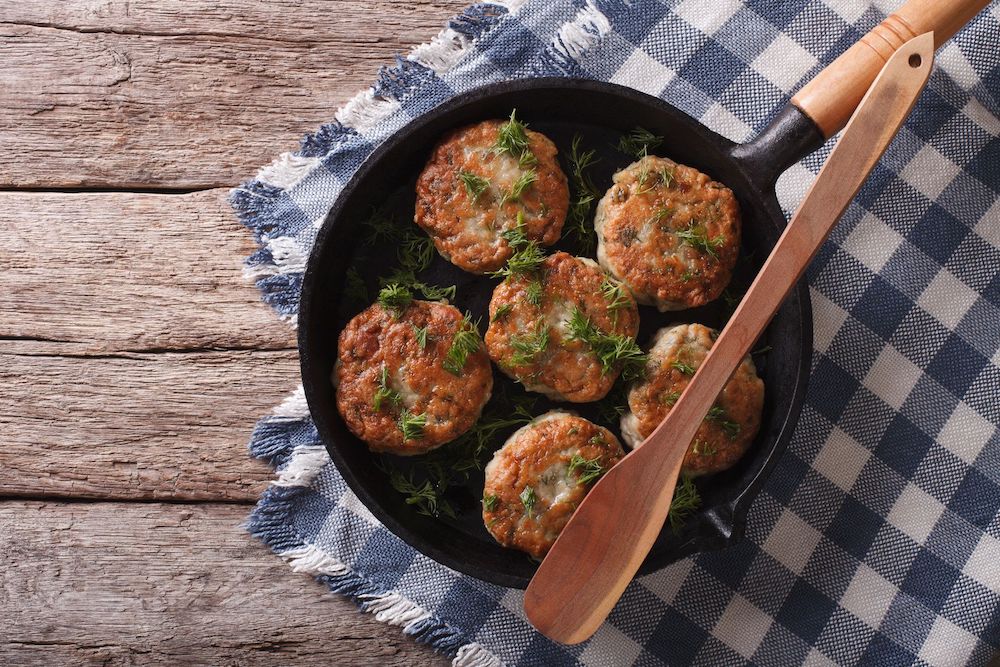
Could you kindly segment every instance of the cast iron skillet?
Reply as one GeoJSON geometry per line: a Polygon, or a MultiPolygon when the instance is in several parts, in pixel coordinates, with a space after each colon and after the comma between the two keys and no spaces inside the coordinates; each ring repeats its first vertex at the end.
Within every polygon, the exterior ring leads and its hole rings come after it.
{"type": "MultiPolygon", "coordinates": [[[[408,544],[450,568],[499,585],[524,588],[537,565],[520,552],[499,547],[483,528],[479,504],[483,481],[480,473],[448,497],[459,513],[455,520],[422,516],[390,486],[377,458],[347,430],[337,411],[330,376],[336,357],[337,336],[348,320],[368,304],[350,303],[344,294],[345,272],[352,263],[360,272],[373,299],[379,276],[389,273],[396,258],[393,246],[365,245],[370,235],[360,223],[387,201],[401,224],[413,226],[413,185],[435,142],[448,130],[483,119],[507,117],[515,107],[519,118],[556,141],[564,160],[575,133],[581,134],[584,147],[596,149],[600,162],[591,174],[602,191],[610,185],[612,172],[633,161],[614,148],[620,136],[639,125],[666,139],[654,152],[701,170],[732,188],[742,209],[743,246],[733,289],[747,285],[786,224],[773,192],[776,179],[786,168],[822,144],[824,138],[810,119],[790,104],[754,142],[739,146],[705,129],[698,122],[660,100],[628,88],[591,81],[558,78],[521,80],[486,86],[451,99],[405,126],[376,150],[347,185],[319,232],[304,276],[299,317],[299,349],[305,393],[321,439],[352,490],[382,523],[408,544]]],[[[639,573],[648,573],[692,553],[726,547],[743,537],[748,507],[790,439],[805,394],[812,343],[810,304],[805,285],[797,286],[757,346],[770,346],[770,351],[754,357],[767,389],[761,430],[748,453],[732,470],[697,481],[704,504],[677,535],[665,527],[639,573]]],[[[425,280],[458,287],[457,307],[483,317],[496,280],[465,273],[437,257],[425,280]]],[[[656,329],[674,322],[697,322],[721,327],[728,314],[722,299],[699,309],[663,314],[642,306],[639,342],[644,344],[656,329]]],[[[522,391],[496,371],[494,396],[522,391]]],[[[595,406],[561,404],[599,422],[595,406]]],[[[540,398],[532,413],[537,415],[557,405],[540,398]]],[[[578,250],[571,241],[561,241],[554,249],[578,250]]],[[[497,449],[506,437],[505,431],[494,445],[497,449]]]]}

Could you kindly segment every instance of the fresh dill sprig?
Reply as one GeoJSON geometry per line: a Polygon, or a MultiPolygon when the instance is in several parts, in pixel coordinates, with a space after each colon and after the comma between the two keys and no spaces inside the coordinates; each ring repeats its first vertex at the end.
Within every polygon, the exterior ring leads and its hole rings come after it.
{"type": "Polygon", "coordinates": [[[690,477],[683,477],[676,486],[668,517],[672,532],[676,535],[680,533],[686,521],[701,505],[701,499],[697,489],[690,477]]]}
{"type": "Polygon", "coordinates": [[[470,198],[477,201],[481,195],[490,187],[490,181],[486,178],[471,172],[464,171],[460,171],[458,175],[465,187],[470,198]]]}
{"type": "Polygon", "coordinates": [[[415,325],[411,325],[413,329],[415,338],[420,348],[425,350],[428,340],[428,326],[418,327],[415,325]]]}
{"type": "Polygon", "coordinates": [[[402,270],[416,274],[428,268],[432,262],[435,254],[435,247],[432,239],[427,236],[408,231],[401,238],[397,256],[402,270]]]}
{"type": "Polygon", "coordinates": [[[621,417],[628,409],[628,387],[624,381],[619,380],[613,385],[612,389],[605,398],[600,401],[598,405],[600,411],[601,419],[611,425],[617,426],[621,417]]]}
{"type": "Polygon", "coordinates": [[[700,225],[693,225],[683,230],[679,230],[675,232],[676,236],[683,242],[693,247],[702,253],[707,254],[714,258],[718,259],[717,250],[725,244],[725,238],[721,235],[709,238],[705,227],[700,225]]]}
{"type": "Polygon", "coordinates": [[[679,360],[675,360],[671,362],[671,367],[681,372],[682,374],[690,376],[694,375],[697,369],[689,364],[683,361],[679,360]]]}
{"type": "Polygon", "coordinates": [[[537,181],[537,172],[532,169],[528,169],[520,174],[511,186],[510,191],[501,191],[501,195],[499,205],[502,206],[508,202],[513,201],[519,201],[524,192],[537,181]]]}
{"type": "Polygon", "coordinates": [[[533,332],[511,336],[510,344],[514,351],[509,363],[513,366],[525,365],[530,363],[547,348],[549,340],[549,329],[543,320],[539,320],[533,332]]]}
{"type": "Polygon", "coordinates": [[[505,318],[511,312],[513,308],[513,304],[503,304],[497,308],[490,322],[496,322],[501,320],[505,318]]]}
{"type": "Polygon", "coordinates": [[[427,418],[426,414],[415,414],[406,409],[401,412],[397,423],[400,430],[402,432],[404,441],[411,440],[421,440],[424,436],[424,428],[427,423],[427,418]]]}
{"type": "Polygon", "coordinates": [[[532,274],[538,271],[546,257],[540,246],[535,241],[528,241],[524,246],[514,252],[507,262],[505,266],[489,274],[491,277],[504,278],[511,276],[519,276],[532,274]]]}
{"type": "Polygon", "coordinates": [[[389,385],[389,370],[384,364],[380,372],[378,386],[373,397],[373,409],[377,412],[382,409],[383,402],[387,401],[398,406],[402,401],[402,396],[389,385]]]}
{"type": "Polygon", "coordinates": [[[519,166],[524,167],[536,164],[537,160],[530,148],[530,142],[527,132],[527,126],[516,118],[516,109],[512,109],[509,120],[500,127],[494,147],[494,152],[498,154],[508,153],[518,160],[519,166]]]}
{"type": "Polygon", "coordinates": [[[540,280],[531,280],[525,288],[525,297],[528,302],[535,306],[540,306],[543,294],[543,286],[540,280]]]}
{"type": "Polygon", "coordinates": [[[680,397],[682,392],[680,391],[671,391],[671,392],[663,394],[660,399],[663,404],[670,406],[674,406],[680,397]]]}
{"type": "Polygon", "coordinates": [[[651,150],[655,149],[663,143],[663,137],[656,135],[642,127],[637,127],[621,137],[617,146],[618,150],[623,153],[633,156],[638,159],[643,157],[649,154],[651,150]]]}
{"type": "Polygon", "coordinates": [[[717,453],[717,448],[716,448],[706,441],[696,439],[692,446],[692,452],[699,456],[711,456],[717,453]]]}
{"type": "Polygon", "coordinates": [[[368,228],[370,232],[366,242],[368,245],[372,245],[381,240],[389,242],[396,241],[400,238],[401,232],[401,227],[396,222],[390,211],[393,202],[389,201],[378,207],[373,208],[368,218],[362,221],[362,225],[368,228]]]}
{"type": "Polygon", "coordinates": [[[470,355],[479,350],[482,344],[478,329],[478,323],[472,323],[471,315],[467,313],[464,317],[452,339],[451,345],[443,362],[443,366],[446,370],[455,375],[460,375],[470,355]]]}
{"type": "Polygon", "coordinates": [[[537,496],[532,486],[526,486],[519,496],[528,517],[530,518],[534,507],[537,501],[537,496]]]}
{"type": "Polygon", "coordinates": [[[740,423],[726,419],[726,414],[724,409],[720,406],[715,406],[711,407],[705,417],[706,421],[711,421],[717,423],[731,440],[734,440],[740,432],[742,427],[740,423]]]}
{"type": "Polygon", "coordinates": [[[406,477],[399,470],[382,468],[389,474],[390,484],[394,490],[405,496],[406,504],[415,506],[419,514],[436,518],[442,514],[454,518],[455,513],[450,504],[442,497],[443,489],[436,488],[430,480],[424,480],[422,484],[415,482],[412,470],[406,477]]]}
{"type": "Polygon", "coordinates": [[[574,308],[567,326],[569,333],[569,339],[581,340],[589,346],[601,364],[604,374],[609,373],[619,364],[622,369],[622,375],[626,380],[640,377],[648,357],[631,337],[619,334],[609,334],[599,330],[578,307],[574,308]]]}
{"type": "Polygon", "coordinates": [[[396,283],[390,283],[379,292],[378,301],[384,308],[393,312],[394,316],[398,318],[402,313],[409,306],[413,299],[413,295],[410,289],[403,285],[396,283]]]}
{"type": "Polygon", "coordinates": [[[606,472],[601,464],[600,457],[596,457],[590,460],[586,459],[577,452],[571,457],[568,468],[569,473],[578,472],[577,480],[578,484],[590,484],[602,476],[606,472]]]}
{"type": "Polygon", "coordinates": [[[367,288],[364,281],[356,267],[350,267],[346,273],[344,293],[349,302],[355,304],[369,304],[369,298],[367,288]]]}
{"type": "Polygon", "coordinates": [[[495,509],[500,499],[495,495],[490,494],[488,495],[484,495],[482,501],[483,506],[486,511],[491,512],[495,509]]]}
{"type": "Polygon", "coordinates": [[[444,287],[433,285],[419,281],[413,281],[412,288],[416,291],[420,291],[423,295],[425,299],[432,301],[452,301],[455,297],[457,289],[455,285],[444,287]]]}
{"type": "Polygon", "coordinates": [[[588,255],[593,252],[596,245],[596,234],[592,225],[588,224],[589,215],[593,206],[601,198],[601,193],[593,183],[587,171],[597,162],[596,150],[582,151],[581,146],[582,138],[580,134],[576,134],[573,139],[569,156],[570,168],[570,178],[572,185],[572,195],[567,217],[567,232],[575,235],[583,253],[588,255]]]}
{"type": "Polygon", "coordinates": [[[603,280],[601,286],[601,290],[607,305],[607,310],[616,316],[618,310],[629,306],[631,302],[626,292],[623,284],[613,280],[606,276],[603,280]]]}

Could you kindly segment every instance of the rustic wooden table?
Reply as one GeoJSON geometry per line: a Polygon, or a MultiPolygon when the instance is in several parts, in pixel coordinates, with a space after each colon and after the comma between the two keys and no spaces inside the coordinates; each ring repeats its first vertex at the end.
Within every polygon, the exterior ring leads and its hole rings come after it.
{"type": "Polygon", "coordinates": [[[225,202],[227,190],[326,120],[397,53],[433,36],[464,0],[290,0],[268,3],[245,0],[19,0],[0,7],[0,338],[0,664],[339,664],[422,665],[448,662],[289,569],[239,527],[271,476],[268,467],[248,458],[245,444],[256,420],[298,383],[293,330],[276,319],[241,275],[241,262],[253,245],[225,202]]]}

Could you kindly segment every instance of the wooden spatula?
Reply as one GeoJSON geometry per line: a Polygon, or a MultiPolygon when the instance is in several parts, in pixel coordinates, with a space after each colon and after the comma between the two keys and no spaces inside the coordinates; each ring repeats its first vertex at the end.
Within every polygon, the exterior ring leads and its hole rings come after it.
{"type": "MultiPolygon", "coordinates": [[[[738,307],[686,389],[659,427],[634,451],[613,468],[591,490],[545,558],[525,592],[524,606],[528,619],[541,633],[558,642],[574,645],[590,637],[604,621],[645,558],[666,519],[684,455],[699,426],[733,371],[754,344],[889,144],[913,106],[930,73],[934,50],[933,33],[925,33],[905,43],[888,61],[868,91],[806,197],[738,307]]],[[[769,391],[780,392],[782,387],[769,387],[769,391]]]]}

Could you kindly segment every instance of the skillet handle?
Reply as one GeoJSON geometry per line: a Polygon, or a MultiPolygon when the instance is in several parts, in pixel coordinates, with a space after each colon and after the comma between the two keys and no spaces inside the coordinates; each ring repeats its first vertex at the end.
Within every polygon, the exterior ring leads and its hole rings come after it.
{"type": "Polygon", "coordinates": [[[814,122],[826,139],[843,128],[889,57],[904,43],[925,32],[934,32],[934,49],[938,48],[983,9],[990,4],[990,0],[909,0],[840,56],[794,95],[791,102],[814,122]]]}

